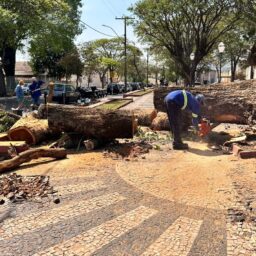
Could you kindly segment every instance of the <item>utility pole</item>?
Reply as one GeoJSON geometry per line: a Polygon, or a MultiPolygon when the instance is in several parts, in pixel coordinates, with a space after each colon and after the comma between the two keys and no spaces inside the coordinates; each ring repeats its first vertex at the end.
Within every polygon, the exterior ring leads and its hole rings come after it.
{"type": "Polygon", "coordinates": [[[146,79],[147,83],[147,87],[149,83],[149,48],[147,51],[147,77],[146,79]]]}
{"type": "Polygon", "coordinates": [[[127,20],[130,20],[135,19],[130,17],[124,16],[120,18],[117,18],[116,16],[116,20],[124,20],[124,48],[125,62],[124,69],[125,85],[125,93],[127,90],[127,20]]]}

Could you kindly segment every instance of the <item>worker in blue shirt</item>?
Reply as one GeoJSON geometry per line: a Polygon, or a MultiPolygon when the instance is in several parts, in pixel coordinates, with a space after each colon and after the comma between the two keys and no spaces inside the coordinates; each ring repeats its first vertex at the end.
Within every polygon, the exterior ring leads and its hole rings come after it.
{"type": "Polygon", "coordinates": [[[198,125],[199,123],[201,105],[205,104],[204,103],[204,96],[201,94],[194,96],[191,93],[184,90],[177,90],[168,94],[165,98],[165,103],[167,108],[167,112],[170,125],[173,137],[173,149],[181,150],[188,149],[188,144],[183,143],[181,137],[181,124],[182,110],[189,110],[192,112],[192,116],[193,124],[198,131],[199,129],[198,125]]]}

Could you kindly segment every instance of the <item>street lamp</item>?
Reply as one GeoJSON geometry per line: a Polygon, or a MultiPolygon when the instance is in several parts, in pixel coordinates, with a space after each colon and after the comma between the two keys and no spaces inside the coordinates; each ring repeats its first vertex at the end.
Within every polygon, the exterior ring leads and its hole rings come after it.
{"type": "Polygon", "coordinates": [[[190,85],[193,86],[194,82],[192,70],[192,62],[193,62],[195,58],[195,54],[192,52],[190,55],[191,64],[190,73],[190,85]]]}
{"type": "Polygon", "coordinates": [[[220,68],[219,81],[220,84],[221,80],[221,75],[222,77],[221,72],[222,65],[221,67],[222,56],[225,50],[225,46],[223,42],[220,42],[218,46],[219,55],[220,61],[219,59],[220,63],[220,68]]]}
{"type": "MultiPolygon", "coordinates": [[[[101,25],[104,27],[106,27],[112,30],[117,37],[117,38],[121,38],[115,30],[110,26],[103,24],[101,25]]],[[[110,72],[110,79],[112,83],[113,81],[112,82],[113,76],[112,78],[113,74],[111,72],[110,70],[109,74],[110,72]]]]}
{"type": "Polygon", "coordinates": [[[120,38],[120,37],[116,31],[110,26],[103,24],[102,26],[109,28],[114,32],[116,36],[120,38]]]}

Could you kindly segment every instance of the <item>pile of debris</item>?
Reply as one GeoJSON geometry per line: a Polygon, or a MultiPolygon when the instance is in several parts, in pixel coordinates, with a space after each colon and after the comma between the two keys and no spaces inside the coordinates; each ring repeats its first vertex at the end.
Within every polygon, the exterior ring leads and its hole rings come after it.
{"type": "Polygon", "coordinates": [[[21,176],[14,173],[9,175],[4,175],[0,177],[0,197],[3,197],[0,201],[1,204],[4,204],[6,199],[14,203],[17,202],[21,202],[25,200],[30,200],[35,199],[35,200],[44,198],[55,193],[52,186],[50,185],[50,181],[49,176],[21,176]]]}

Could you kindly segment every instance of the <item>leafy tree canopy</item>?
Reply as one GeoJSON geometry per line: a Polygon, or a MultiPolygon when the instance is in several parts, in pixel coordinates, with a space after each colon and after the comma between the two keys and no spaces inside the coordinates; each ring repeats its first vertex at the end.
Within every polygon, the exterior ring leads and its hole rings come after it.
{"type": "Polygon", "coordinates": [[[228,31],[232,30],[241,17],[241,6],[240,1],[230,0],[210,0],[206,1],[196,0],[160,0],[156,1],[152,0],[140,0],[130,8],[136,18],[133,22],[135,29],[141,40],[152,45],[159,45],[167,49],[170,58],[174,60],[181,72],[183,77],[190,81],[194,79],[194,74],[197,66],[219,40],[222,35],[228,31]],[[190,60],[190,55],[192,52],[196,55],[193,61],[190,60]]]}

